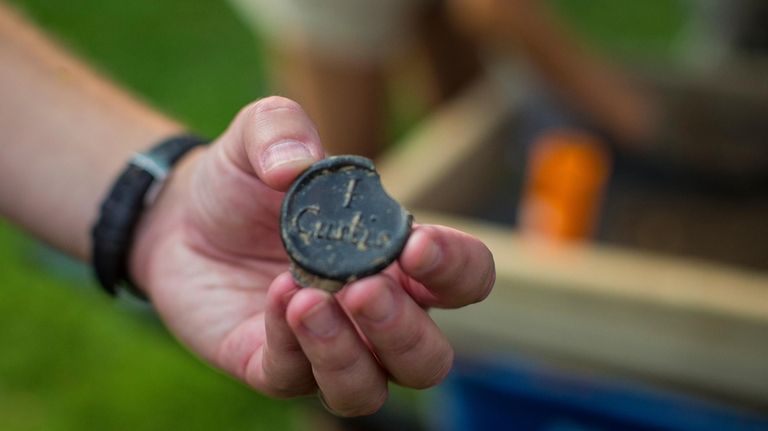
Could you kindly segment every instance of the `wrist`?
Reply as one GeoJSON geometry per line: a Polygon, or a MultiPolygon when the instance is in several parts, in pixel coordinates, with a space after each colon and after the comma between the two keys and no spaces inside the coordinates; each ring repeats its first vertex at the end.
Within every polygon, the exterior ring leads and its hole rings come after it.
{"type": "Polygon", "coordinates": [[[141,292],[135,290],[129,275],[129,263],[130,253],[135,241],[137,228],[146,212],[147,207],[156,199],[157,192],[167,181],[175,166],[190,151],[205,141],[192,135],[176,135],[162,141],[147,151],[135,154],[114,182],[109,192],[101,203],[98,218],[91,231],[93,268],[100,285],[110,294],[115,295],[120,287],[125,287],[141,297],[141,292]]]}
{"type": "Polygon", "coordinates": [[[153,275],[155,262],[162,265],[163,257],[158,255],[158,250],[168,241],[173,241],[174,237],[182,234],[188,212],[186,207],[187,199],[190,195],[192,178],[198,164],[207,150],[205,147],[199,147],[191,150],[176,164],[152,203],[145,208],[134,234],[132,246],[128,253],[127,268],[128,274],[137,289],[148,297],[152,297],[153,275]]]}

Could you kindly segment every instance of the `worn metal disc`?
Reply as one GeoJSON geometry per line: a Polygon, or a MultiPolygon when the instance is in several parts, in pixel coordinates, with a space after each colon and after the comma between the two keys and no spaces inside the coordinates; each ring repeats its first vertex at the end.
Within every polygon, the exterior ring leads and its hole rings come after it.
{"type": "Polygon", "coordinates": [[[286,249],[293,263],[291,272],[299,285],[317,287],[332,291],[340,289],[345,283],[379,272],[396,260],[401,252],[410,233],[412,217],[403,207],[386,193],[371,160],[356,156],[335,156],[315,163],[296,180],[285,196],[281,213],[281,236],[286,249]]]}

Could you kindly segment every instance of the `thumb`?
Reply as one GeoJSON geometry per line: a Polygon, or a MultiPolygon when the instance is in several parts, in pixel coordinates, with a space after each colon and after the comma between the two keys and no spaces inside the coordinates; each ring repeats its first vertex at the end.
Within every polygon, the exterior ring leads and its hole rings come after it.
{"type": "Polygon", "coordinates": [[[257,177],[270,188],[280,191],[285,191],[294,179],[310,165],[324,157],[324,152],[315,126],[297,102],[282,97],[272,96],[255,102],[242,109],[232,124],[228,133],[233,133],[232,139],[227,139],[224,150],[233,162],[242,170],[257,177]]]}

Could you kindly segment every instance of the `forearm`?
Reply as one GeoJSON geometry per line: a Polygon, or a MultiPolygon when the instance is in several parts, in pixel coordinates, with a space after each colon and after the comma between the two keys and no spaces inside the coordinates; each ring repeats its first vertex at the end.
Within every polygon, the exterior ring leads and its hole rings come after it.
{"type": "Polygon", "coordinates": [[[47,242],[83,260],[89,256],[89,231],[98,210],[98,205],[122,167],[132,154],[181,129],[179,125],[148,108],[91,71],[58,48],[6,6],[0,3],[0,129],[3,133],[0,144],[0,212],[47,242]]]}

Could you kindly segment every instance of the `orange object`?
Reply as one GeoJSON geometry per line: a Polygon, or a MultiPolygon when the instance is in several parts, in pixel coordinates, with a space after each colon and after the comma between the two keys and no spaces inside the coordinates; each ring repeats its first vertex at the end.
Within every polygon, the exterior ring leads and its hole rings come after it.
{"type": "Polygon", "coordinates": [[[557,130],[545,134],[534,143],[528,162],[528,173],[520,209],[520,227],[523,233],[547,239],[568,241],[584,239],[592,235],[597,219],[597,213],[610,170],[610,159],[599,139],[586,132],[571,130],[557,130]]]}

